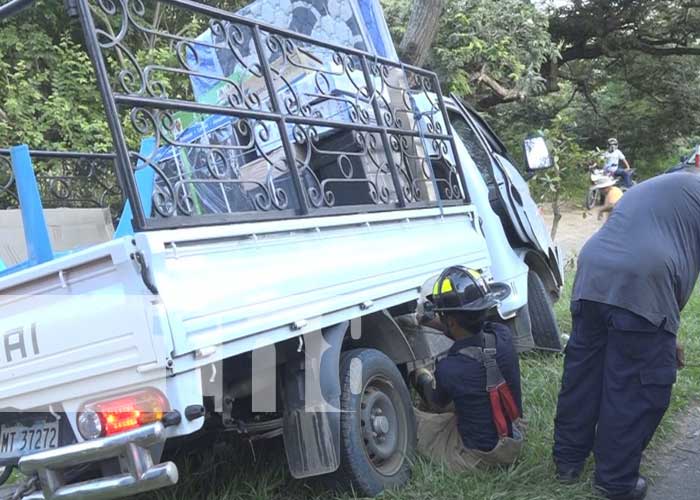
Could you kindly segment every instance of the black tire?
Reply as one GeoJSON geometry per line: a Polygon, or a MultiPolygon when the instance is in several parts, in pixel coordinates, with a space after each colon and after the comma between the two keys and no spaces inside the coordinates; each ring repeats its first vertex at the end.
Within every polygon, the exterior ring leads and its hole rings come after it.
{"type": "Polygon", "coordinates": [[[585,199],[585,206],[587,210],[591,210],[595,205],[597,197],[597,191],[594,191],[590,189],[587,192],[585,199]]]}
{"type": "Polygon", "coordinates": [[[3,466],[5,467],[0,467],[0,486],[2,486],[9,479],[12,474],[13,467],[11,466],[3,466]]]}
{"type": "Polygon", "coordinates": [[[557,323],[551,299],[540,277],[534,271],[529,271],[528,276],[528,308],[530,316],[532,331],[535,347],[543,350],[554,351],[562,351],[561,336],[560,331],[557,323]]]}
{"type": "Polygon", "coordinates": [[[361,348],[348,351],[342,355],[340,366],[341,396],[341,427],[340,468],[329,477],[336,487],[351,491],[358,496],[375,496],[385,490],[399,488],[409,480],[416,446],[416,423],[409,391],[397,367],[387,356],[378,350],[361,348]],[[354,394],[353,387],[360,389],[359,394],[354,394]]]}

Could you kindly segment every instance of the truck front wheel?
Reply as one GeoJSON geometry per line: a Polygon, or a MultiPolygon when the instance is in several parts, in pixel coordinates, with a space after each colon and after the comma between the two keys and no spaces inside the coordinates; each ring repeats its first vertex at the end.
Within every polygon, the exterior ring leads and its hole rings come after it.
{"type": "Polygon", "coordinates": [[[404,485],[410,478],[411,464],[416,448],[416,425],[409,391],[397,367],[387,356],[378,350],[362,348],[349,351],[342,355],[340,365],[341,395],[341,465],[332,477],[338,486],[353,490],[358,496],[374,496],[386,489],[392,489],[404,485]]]}
{"type": "Polygon", "coordinates": [[[543,350],[554,351],[561,351],[562,347],[560,333],[553,307],[552,302],[541,278],[533,271],[529,271],[528,276],[528,308],[530,315],[531,326],[535,347],[543,350]]]}

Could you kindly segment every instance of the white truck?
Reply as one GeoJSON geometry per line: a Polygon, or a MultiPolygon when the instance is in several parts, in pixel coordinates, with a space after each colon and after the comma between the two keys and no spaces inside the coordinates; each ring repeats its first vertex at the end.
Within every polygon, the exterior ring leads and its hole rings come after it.
{"type": "MultiPolygon", "coordinates": [[[[114,144],[114,154],[75,163],[71,174],[32,168],[47,155],[18,147],[10,149],[14,181],[6,184],[0,200],[20,199],[30,260],[0,273],[0,468],[22,472],[0,493],[16,498],[109,499],[175,485],[179,472],[164,452],[165,443],[226,429],[257,437],[283,436],[290,472],[296,478],[325,475],[365,496],[406,482],[415,446],[415,425],[407,380],[416,367],[434,362],[441,336],[422,330],[414,320],[424,285],[449,265],[467,265],[511,286],[513,294],[499,307],[500,318],[512,326],[519,347],[561,350],[552,308],[563,283],[560,257],[522,176],[499,139],[477,113],[452,98],[442,97],[436,75],[354,47],[341,47],[190,0],[160,1],[172,19],[195,18],[210,28],[198,38],[171,32],[153,20],[155,2],[144,0],[70,0],[66,8],[79,20],[96,76],[114,144]],[[53,187],[41,192],[67,201],[80,173],[112,197],[106,176],[115,174],[127,202],[113,240],[59,255],[51,251],[37,199],[36,179],[53,187]],[[137,50],[145,41],[161,55],[156,63],[137,50]]],[[[524,142],[529,172],[552,166],[543,138],[531,137],[524,142]]],[[[27,5],[27,0],[15,0],[0,9],[0,19],[27,5]]],[[[66,153],[49,159],[80,160],[81,155],[66,153]]]]}

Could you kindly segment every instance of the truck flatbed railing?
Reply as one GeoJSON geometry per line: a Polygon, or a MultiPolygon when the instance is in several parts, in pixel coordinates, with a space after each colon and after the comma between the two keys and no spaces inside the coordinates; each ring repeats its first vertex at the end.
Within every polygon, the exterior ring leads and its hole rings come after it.
{"type": "MultiPolygon", "coordinates": [[[[114,153],[87,153],[68,151],[55,151],[29,150],[30,155],[35,166],[35,174],[42,202],[43,208],[109,208],[115,228],[122,212],[124,201],[123,193],[116,180],[115,157],[114,153]]],[[[19,201],[10,156],[10,150],[0,148],[0,209],[19,208],[19,201]]]]}
{"type": "Polygon", "coordinates": [[[439,85],[436,74],[376,56],[353,47],[342,47],[246,18],[212,6],[188,0],[68,0],[68,12],[79,17],[88,53],[93,63],[114,146],[117,176],[132,209],[134,230],[140,230],[436,206],[466,203],[467,195],[439,85]],[[151,201],[140,199],[134,172],[150,168],[154,178],[151,201]],[[140,142],[153,137],[155,146],[147,155],[138,149],[140,142]],[[182,29],[169,29],[164,19],[176,20],[182,29]]]}

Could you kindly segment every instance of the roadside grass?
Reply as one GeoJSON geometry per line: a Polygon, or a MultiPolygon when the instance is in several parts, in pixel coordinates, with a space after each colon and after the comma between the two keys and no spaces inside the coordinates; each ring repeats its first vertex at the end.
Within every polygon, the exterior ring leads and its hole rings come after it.
{"type": "MultiPolygon", "coordinates": [[[[587,465],[586,480],[571,486],[559,485],[555,479],[551,456],[553,422],[562,369],[563,356],[539,353],[530,353],[521,357],[525,410],[529,423],[527,442],[523,455],[516,465],[499,470],[455,474],[422,458],[417,459],[413,469],[413,478],[407,486],[399,490],[384,493],[381,498],[401,500],[447,499],[571,500],[599,498],[593,493],[590,480],[593,467],[591,459],[587,465]]],[[[175,488],[140,497],[176,500],[249,500],[356,498],[351,494],[336,494],[328,491],[317,481],[294,481],[287,472],[281,440],[254,443],[253,448],[238,441],[221,444],[205,452],[178,459],[180,482],[175,488]]],[[[692,367],[680,372],[673,394],[672,406],[650,446],[651,453],[662,441],[673,436],[673,416],[695,399],[700,389],[700,369],[692,367]]],[[[684,312],[680,340],[685,343],[688,363],[700,362],[700,296],[694,295],[684,312]]],[[[557,317],[564,333],[570,332],[569,300],[571,285],[569,280],[563,297],[556,306],[557,317]]],[[[643,472],[653,477],[653,471],[643,468],[643,472]]]]}

